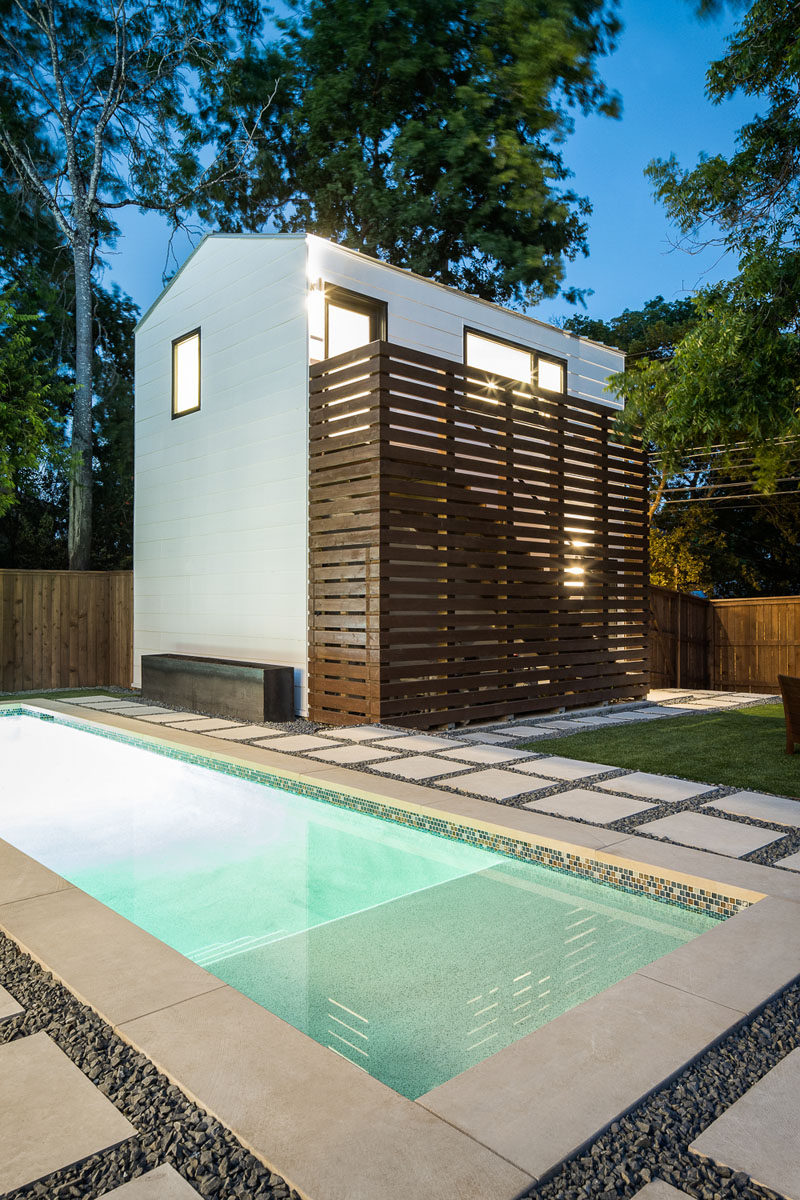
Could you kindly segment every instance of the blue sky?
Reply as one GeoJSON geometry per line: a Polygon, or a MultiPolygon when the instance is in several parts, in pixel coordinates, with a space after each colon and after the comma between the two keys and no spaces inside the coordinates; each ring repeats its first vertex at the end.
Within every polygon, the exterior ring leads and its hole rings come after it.
{"type": "MultiPolygon", "coordinates": [[[[696,18],[690,0],[622,0],[621,13],[625,26],[618,50],[600,64],[605,80],[622,95],[623,115],[618,122],[595,116],[577,119],[575,132],[564,147],[565,160],[574,174],[573,187],[590,198],[595,208],[589,226],[590,257],[568,264],[568,283],[595,290],[587,303],[588,314],[607,320],[627,307],[636,308],[659,293],[671,300],[687,294],[701,284],[733,273],[734,265],[720,260],[718,249],[695,256],[670,248],[671,229],[662,208],[652,199],[650,185],[642,173],[649,160],[675,153],[682,165],[692,165],[700,152],[731,151],[736,131],[752,114],[752,102],[738,97],[716,108],[704,98],[706,64],[724,52],[725,40],[737,22],[732,15],[703,23],[696,18]]],[[[124,235],[109,259],[107,282],[116,281],[144,310],[161,290],[170,237],[160,217],[126,212],[122,224],[124,235]]],[[[547,300],[534,311],[547,321],[575,311],[561,300],[547,300]]],[[[192,243],[182,235],[175,240],[172,270],[188,255],[192,243]]]]}

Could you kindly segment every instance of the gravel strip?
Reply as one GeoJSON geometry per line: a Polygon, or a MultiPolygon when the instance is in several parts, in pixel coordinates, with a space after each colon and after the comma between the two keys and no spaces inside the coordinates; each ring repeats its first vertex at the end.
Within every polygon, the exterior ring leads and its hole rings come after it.
{"type": "Polygon", "coordinates": [[[194,1104],[145,1057],[122,1040],[107,1023],[30,958],[12,940],[0,933],[0,980],[26,1011],[0,1024],[0,1044],[44,1030],[61,1049],[136,1128],[139,1136],[8,1194],[3,1200],[27,1200],[34,1197],[50,1200],[95,1200],[106,1192],[163,1163],[170,1163],[202,1197],[226,1200],[300,1200],[295,1191],[240,1145],[232,1133],[194,1104]]]}
{"type": "Polygon", "coordinates": [[[698,1200],[778,1200],[775,1193],[753,1182],[747,1175],[690,1155],[688,1147],[706,1128],[800,1043],[800,986],[795,982],[668,1084],[630,1112],[560,1168],[552,1178],[527,1193],[538,1200],[586,1200],[590,1197],[629,1198],[652,1179],[661,1179],[698,1200]]]}

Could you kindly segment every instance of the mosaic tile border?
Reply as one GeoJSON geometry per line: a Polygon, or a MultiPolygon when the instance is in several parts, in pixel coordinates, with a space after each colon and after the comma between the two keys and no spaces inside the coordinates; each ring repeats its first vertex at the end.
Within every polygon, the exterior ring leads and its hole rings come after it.
{"type": "Polygon", "coordinates": [[[70,727],[193,765],[201,766],[234,777],[276,788],[406,826],[522,861],[532,862],[562,874],[575,875],[624,892],[641,895],[690,911],[726,919],[748,907],[751,901],[622,865],[611,864],[583,855],[526,841],[509,834],[496,833],[430,813],[418,813],[307,781],[287,778],[264,769],[223,761],[208,753],[167,745],[155,738],[102,728],[76,717],[44,712],[33,707],[0,704],[0,716],[24,715],[70,727]]]}

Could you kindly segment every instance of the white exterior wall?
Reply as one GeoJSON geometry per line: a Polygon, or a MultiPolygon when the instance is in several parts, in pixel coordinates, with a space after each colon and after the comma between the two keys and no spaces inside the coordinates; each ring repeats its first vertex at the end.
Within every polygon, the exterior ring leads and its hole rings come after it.
{"type": "Polygon", "coordinates": [[[215,236],[206,239],[141,321],[136,338],[135,512],[134,531],[134,685],[141,683],[141,654],[173,652],[272,662],[295,668],[297,710],[305,713],[307,687],[308,279],[333,283],[388,302],[388,340],[461,362],[465,325],[568,360],[568,393],[618,407],[620,402],[603,388],[609,373],[623,368],[624,354],[518,314],[310,236],[215,236]],[[201,331],[201,410],[171,419],[172,340],[198,327],[201,331]]]}
{"type": "Polygon", "coordinates": [[[388,302],[388,340],[459,362],[463,361],[463,331],[465,326],[504,338],[568,361],[568,394],[619,408],[622,401],[603,389],[609,374],[624,369],[624,354],[566,331],[379,262],[316,237],[309,236],[308,279],[332,283],[388,302]]]}
{"type": "Polygon", "coordinates": [[[134,684],[140,684],[142,653],[176,652],[271,662],[295,667],[297,710],[304,711],[307,656],[307,397],[306,238],[242,238],[221,236],[207,239],[142,321],[136,339],[136,450],[134,560],[134,684]],[[171,420],[171,341],[198,326],[201,330],[201,410],[171,420]]]}

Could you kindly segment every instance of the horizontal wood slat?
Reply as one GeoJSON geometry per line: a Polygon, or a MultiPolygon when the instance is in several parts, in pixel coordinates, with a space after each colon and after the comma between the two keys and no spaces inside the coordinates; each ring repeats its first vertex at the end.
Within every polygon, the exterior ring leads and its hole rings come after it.
{"type": "Polygon", "coordinates": [[[586,400],[536,395],[531,389],[429,354],[378,341],[365,348],[313,365],[310,380],[310,485],[309,690],[311,719],[345,722],[386,720],[400,726],[424,728],[644,695],[647,686],[646,495],[645,460],[641,447],[622,444],[614,430],[614,410],[586,400]]]}

